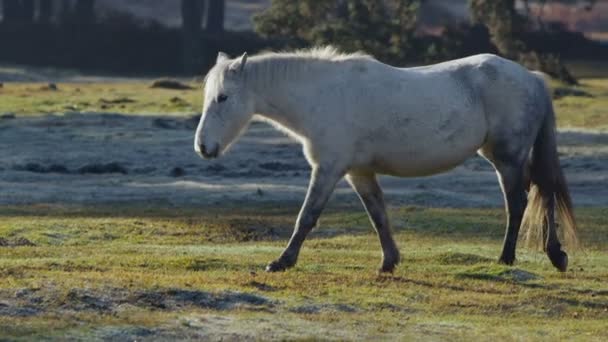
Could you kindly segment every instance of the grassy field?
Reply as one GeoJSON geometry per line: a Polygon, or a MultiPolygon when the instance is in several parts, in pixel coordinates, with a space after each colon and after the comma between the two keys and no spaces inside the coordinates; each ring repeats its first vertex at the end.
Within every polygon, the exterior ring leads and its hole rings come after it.
{"type": "Polygon", "coordinates": [[[132,81],[134,82],[100,83],[62,83],[56,84],[56,90],[52,89],[45,83],[5,83],[0,90],[0,113],[13,113],[19,115],[61,114],[67,112],[91,112],[137,114],[178,114],[200,112],[202,106],[203,92],[200,85],[190,84],[194,89],[186,90],[179,90],[160,88],[151,88],[153,81],[132,81]]]}
{"type": "MultiPolygon", "coordinates": [[[[520,247],[516,266],[508,267],[496,264],[504,232],[503,209],[445,209],[410,207],[391,208],[390,214],[404,261],[393,275],[377,275],[381,249],[362,208],[332,205],[323,215],[320,226],[305,244],[298,266],[284,273],[270,274],[263,272],[265,264],[278,256],[289,237],[298,207],[251,203],[251,207],[183,208],[126,205],[83,207],[52,205],[0,206],[0,340],[64,339],[87,340],[206,339],[241,340],[277,339],[392,340],[558,340],[608,341],[608,258],[608,208],[576,208],[584,250],[570,254],[571,266],[566,274],[555,271],[543,253],[520,247]]],[[[202,90],[193,82],[191,91],[151,88],[151,80],[118,83],[58,83],[56,90],[43,83],[5,83],[0,89],[0,115],[11,113],[20,116],[77,112],[140,114],[191,115],[201,110],[202,90]]],[[[555,99],[559,127],[608,131],[608,78],[597,78],[589,69],[580,86],[574,88],[553,84],[564,96],[555,99]]]]}
{"type": "Polygon", "coordinates": [[[556,272],[542,253],[520,248],[516,267],[496,265],[503,232],[503,212],[497,209],[429,209],[414,207],[393,208],[390,212],[404,260],[393,275],[376,275],[381,250],[363,211],[358,208],[328,208],[320,227],[306,243],[298,267],[285,273],[269,274],[262,271],[266,263],[277,256],[289,235],[297,207],[262,206],[249,208],[186,209],[135,207],[131,206],[86,208],[52,206],[0,207],[0,234],[6,247],[0,247],[0,331],[5,339],[25,338],[142,339],[150,338],[277,339],[358,339],[493,340],[606,340],[608,315],[608,260],[606,227],[608,210],[599,208],[578,209],[584,250],[571,255],[571,267],[567,273],[556,272]]]}
{"type": "MultiPolygon", "coordinates": [[[[117,83],[59,83],[56,90],[52,90],[44,83],[6,83],[0,90],[0,113],[13,113],[17,115],[61,114],[67,112],[91,112],[137,114],[191,114],[200,112],[202,107],[203,93],[200,84],[191,84],[192,90],[175,90],[149,87],[153,81],[136,81],[117,83]]],[[[580,86],[572,87],[557,84],[553,86],[566,91],[568,95],[556,99],[555,104],[559,126],[565,128],[580,128],[608,130],[608,78],[582,78],[580,86]]]]}

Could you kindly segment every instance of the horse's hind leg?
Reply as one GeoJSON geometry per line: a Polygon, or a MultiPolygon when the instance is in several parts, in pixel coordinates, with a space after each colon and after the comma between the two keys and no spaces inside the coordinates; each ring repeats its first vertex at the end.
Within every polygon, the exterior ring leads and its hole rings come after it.
{"type": "Polygon", "coordinates": [[[348,174],[347,179],[360,198],[377,233],[380,241],[383,253],[383,260],[379,272],[393,272],[395,265],[399,263],[400,255],[391,233],[389,222],[381,189],[374,174],[348,174]]]}
{"type": "Polygon", "coordinates": [[[499,261],[505,264],[512,265],[515,259],[515,253],[518,236],[522,219],[527,203],[526,188],[523,173],[523,168],[507,168],[507,170],[499,171],[501,184],[506,203],[507,221],[507,225],[503,245],[503,249],[499,261]]]}
{"type": "Polygon", "coordinates": [[[511,157],[505,153],[500,151],[486,151],[480,151],[480,153],[493,164],[496,170],[504,197],[507,217],[506,231],[503,244],[503,249],[498,262],[510,265],[514,264],[517,240],[524,212],[527,205],[526,184],[524,169],[525,163],[525,158],[513,156],[511,157]]]}
{"type": "Polygon", "coordinates": [[[555,220],[555,196],[549,196],[547,200],[545,216],[543,220],[546,230],[543,230],[547,236],[544,236],[545,244],[544,248],[547,255],[554,266],[562,272],[566,271],[568,264],[568,257],[566,253],[561,250],[561,244],[558,238],[555,220]]]}

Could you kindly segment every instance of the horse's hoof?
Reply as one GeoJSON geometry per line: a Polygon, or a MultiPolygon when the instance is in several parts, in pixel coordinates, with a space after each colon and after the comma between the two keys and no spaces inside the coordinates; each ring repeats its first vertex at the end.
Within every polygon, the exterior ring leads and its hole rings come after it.
{"type": "Polygon", "coordinates": [[[503,264],[506,265],[511,266],[513,265],[515,261],[515,257],[509,257],[501,256],[498,261],[499,264],[503,264]]]}
{"type": "Polygon", "coordinates": [[[554,252],[549,254],[549,257],[554,267],[556,267],[560,272],[564,272],[567,270],[568,264],[568,255],[564,252],[560,250],[556,252],[554,252]]]}
{"type": "Polygon", "coordinates": [[[378,268],[378,272],[379,274],[386,273],[393,273],[397,264],[397,262],[383,262],[383,263],[379,269],[378,268]]]}
{"type": "Polygon", "coordinates": [[[393,274],[394,272],[395,266],[384,266],[384,265],[378,269],[378,274],[393,274]]]}
{"type": "Polygon", "coordinates": [[[266,272],[281,272],[292,266],[285,263],[280,260],[276,260],[269,263],[266,267],[266,272]]]}

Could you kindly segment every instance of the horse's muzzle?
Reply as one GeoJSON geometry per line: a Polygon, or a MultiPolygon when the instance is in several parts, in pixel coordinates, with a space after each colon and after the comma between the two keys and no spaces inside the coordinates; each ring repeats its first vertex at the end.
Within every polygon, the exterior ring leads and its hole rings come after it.
{"type": "Polygon", "coordinates": [[[215,143],[212,148],[208,148],[205,144],[200,144],[196,150],[197,153],[206,159],[215,158],[218,156],[219,152],[219,146],[215,143]]]}

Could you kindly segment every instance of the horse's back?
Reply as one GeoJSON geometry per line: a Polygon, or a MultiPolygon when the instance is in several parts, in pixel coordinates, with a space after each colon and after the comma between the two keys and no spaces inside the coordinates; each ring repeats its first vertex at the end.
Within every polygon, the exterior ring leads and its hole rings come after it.
{"type": "Polygon", "coordinates": [[[366,151],[373,153],[373,163],[378,172],[407,176],[417,176],[437,173],[451,168],[461,163],[490,141],[504,139],[512,133],[528,136],[533,135],[523,131],[527,125],[536,130],[536,123],[539,119],[532,109],[539,96],[538,77],[516,63],[491,54],[483,54],[424,67],[408,68],[387,67],[378,78],[384,77],[383,83],[389,85],[380,101],[367,108],[359,106],[364,112],[378,109],[373,116],[368,116],[365,126],[373,138],[365,137],[366,151]]]}

